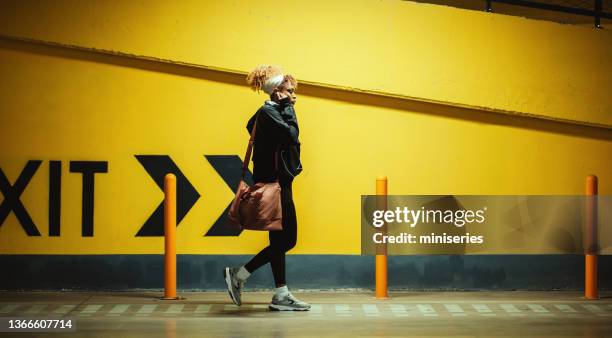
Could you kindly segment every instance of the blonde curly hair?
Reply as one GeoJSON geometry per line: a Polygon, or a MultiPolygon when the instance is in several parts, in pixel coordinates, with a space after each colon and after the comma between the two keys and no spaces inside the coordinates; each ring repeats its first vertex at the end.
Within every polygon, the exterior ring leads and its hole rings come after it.
{"type": "MultiPolygon", "coordinates": [[[[252,90],[258,92],[262,89],[265,82],[269,79],[279,74],[282,74],[283,72],[281,67],[276,65],[259,65],[248,74],[246,78],[247,83],[252,90]]],[[[293,85],[295,90],[297,90],[297,80],[293,76],[289,74],[285,74],[283,82],[279,86],[279,88],[283,88],[287,84],[289,83],[293,85]]]]}

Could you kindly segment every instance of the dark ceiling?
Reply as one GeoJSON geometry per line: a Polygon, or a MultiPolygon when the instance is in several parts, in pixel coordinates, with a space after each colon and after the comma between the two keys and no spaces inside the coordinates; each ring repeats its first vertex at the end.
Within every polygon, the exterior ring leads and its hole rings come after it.
{"type": "MultiPolygon", "coordinates": [[[[561,23],[594,27],[594,17],[528,7],[510,4],[496,2],[492,0],[492,12],[497,13],[516,16],[520,16],[533,19],[553,21],[561,23]]],[[[410,1],[450,6],[460,8],[473,10],[486,11],[487,0],[412,0],[410,1]]],[[[528,0],[527,2],[561,6],[585,10],[594,10],[595,0],[528,0]]],[[[612,0],[602,0],[602,12],[612,13],[612,0]]],[[[612,19],[601,18],[601,25],[603,29],[612,29],[612,19]]]]}

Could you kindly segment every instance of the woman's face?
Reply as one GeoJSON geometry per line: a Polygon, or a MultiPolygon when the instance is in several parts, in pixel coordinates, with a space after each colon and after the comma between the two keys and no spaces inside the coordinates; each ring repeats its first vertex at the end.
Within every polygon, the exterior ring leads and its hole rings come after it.
{"type": "Polygon", "coordinates": [[[286,83],[280,90],[286,95],[290,96],[292,105],[293,104],[295,104],[297,98],[295,93],[295,89],[293,85],[290,83],[286,83]]]}

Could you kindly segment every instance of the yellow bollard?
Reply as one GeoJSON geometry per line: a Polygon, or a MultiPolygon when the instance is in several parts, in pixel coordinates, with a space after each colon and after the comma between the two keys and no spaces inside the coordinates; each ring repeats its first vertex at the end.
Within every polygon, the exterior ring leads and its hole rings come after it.
{"type": "Polygon", "coordinates": [[[589,300],[594,300],[599,299],[598,293],[597,276],[597,250],[598,246],[597,233],[597,204],[598,186],[597,177],[594,175],[589,175],[586,180],[586,193],[587,197],[586,202],[586,224],[585,259],[585,298],[589,300]]]}
{"type": "Polygon", "coordinates": [[[164,201],[164,223],[165,245],[164,268],[164,295],[163,299],[170,300],[179,298],[176,295],[176,216],[176,176],[173,174],[167,174],[164,179],[164,192],[165,196],[164,201]]]}
{"type": "MultiPolygon", "coordinates": [[[[376,287],[375,290],[375,295],[377,299],[388,299],[388,282],[387,278],[388,274],[387,267],[387,247],[386,243],[380,243],[376,245],[375,278],[376,287]]],[[[387,206],[387,202],[386,198],[387,194],[387,176],[379,176],[376,180],[376,195],[380,195],[385,197],[377,197],[377,209],[382,210],[386,210],[387,206]]],[[[384,234],[386,234],[387,228],[386,224],[379,229],[384,234]]]]}

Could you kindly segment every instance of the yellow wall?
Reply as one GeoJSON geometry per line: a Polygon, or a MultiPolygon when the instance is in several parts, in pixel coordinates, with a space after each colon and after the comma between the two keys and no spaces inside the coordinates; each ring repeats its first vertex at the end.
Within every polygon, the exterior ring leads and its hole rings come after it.
{"type": "Polygon", "coordinates": [[[0,13],[0,34],[28,38],[241,71],[246,71],[260,63],[280,63],[302,80],[421,99],[545,117],[612,126],[612,62],[612,31],[603,30],[435,5],[393,0],[377,1],[284,1],[282,5],[275,1],[30,1],[2,1],[0,13]],[[270,43],[279,47],[269,49],[270,43]]]}
{"type": "MultiPolygon", "coordinates": [[[[359,254],[360,194],[373,194],[376,175],[388,175],[391,194],[583,194],[585,175],[599,175],[601,195],[612,192],[612,157],[611,82],[612,36],[611,32],[408,2],[383,1],[290,3],[188,2],[131,3],[58,1],[45,3],[3,2],[0,12],[0,34],[135,54],[245,72],[260,63],[278,63],[301,79],[326,85],[299,85],[296,109],[300,123],[304,171],[293,184],[298,217],[298,245],[291,253],[359,254]],[[479,110],[359,93],[368,90],[483,108],[479,110]],[[566,123],[486,112],[499,109],[577,121],[566,123]],[[279,39],[281,48],[265,49],[271,35],[279,39]],[[580,123],[602,124],[609,127],[589,127],[580,123]],[[355,91],[327,87],[353,87],[355,91]]],[[[178,227],[178,253],[254,253],[267,243],[267,233],[247,232],[238,237],[203,237],[234,195],[203,156],[216,154],[243,155],[247,142],[246,121],[266,99],[245,87],[242,75],[17,41],[0,38],[0,167],[13,184],[29,159],[44,160],[21,199],[43,236],[27,237],[12,212],[0,227],[0,253],[160,253],[163,239],[133,236],[161,201],[163,195],[134,156],[164,154],[170,156],[202,196],[178,227]],[[81,175],[68,173],[69,160],[108,161],[109,173],[96,175],[94,238],[81,238],[81,175]],[[48,185],[49,160],[62,160],[62,237],[47,237],[48,185]]]]}

